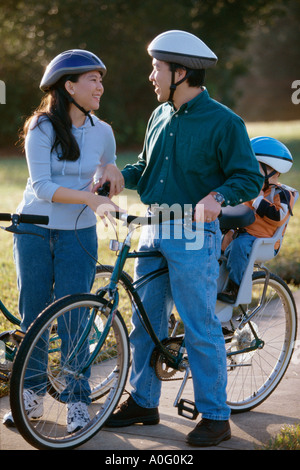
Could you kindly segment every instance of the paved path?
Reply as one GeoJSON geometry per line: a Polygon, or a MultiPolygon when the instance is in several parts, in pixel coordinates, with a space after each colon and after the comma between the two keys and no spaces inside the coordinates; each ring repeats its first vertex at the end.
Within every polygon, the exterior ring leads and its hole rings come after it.
{"type": "MultiPolygon", "coordinates": [[[[212,450],[254,450],[259,446],[268,442],[268,440],[279,432],[283,425],[294,425],[300,423],[300,336],[298,331],[298,347],[295,352],[289,367],[283,379],[277,388],[267,400],[252,411],[231,416],[232,438],[216,447],[212,450]]],[[[102,450],[104,459],[107,451],[111,451],[107,455],[111,457],[114,451],[127,451],[133,455],[139,455],[133,451],[146,450],[151,451],[154,455],[162,451],[182,452],[186,454],[195,449],[185,444],[185,436],[195,426],[195,422],[179,416],[173,405],[178,389],[178,382],[164,382],[160,410],[161,423],[154,426],[142,426],[136,425],[125,428],[113,429],[104,428],[92,439],[76,450],[102,450]]],[[[22,437],[15,428],[6,428],[2,423],[2,418],[9,405],[8,397],[0,399],[0,450],[34,450],[22,437]]],[[[300,290],[295,295],[298,311],[299,325],[300,323],[300,290]]],[[[185,398],[189,398],[187,388],[184,394],[185,398]]]]}

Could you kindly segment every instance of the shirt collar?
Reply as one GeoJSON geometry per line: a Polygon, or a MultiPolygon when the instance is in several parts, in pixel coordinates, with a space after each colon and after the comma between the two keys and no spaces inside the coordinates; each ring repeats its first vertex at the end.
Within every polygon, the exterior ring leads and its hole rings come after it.
{"type": "Polygon", "coordinates": [[[198,110],[207,102],[209,98],[209,94],[206,88],[204,87],[203,86],[204,90],[201,93],[191,100],[186,103],[185,103],[177,110],[175,109],[173,104],[170,104],[172,110],[177,113],[180,114],[187,112],[190,112],[198,110]]]}

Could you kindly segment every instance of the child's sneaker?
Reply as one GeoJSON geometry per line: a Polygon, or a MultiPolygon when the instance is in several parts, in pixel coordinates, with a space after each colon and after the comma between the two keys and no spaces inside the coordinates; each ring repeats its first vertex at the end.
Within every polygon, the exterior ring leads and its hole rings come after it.
{"type": "Polygon", "coordinates": [[[88,408],[86,404],[81,402],[74,402],[76,403],[71,403],[67,405],[68,412],[67,417],[67,427],[68,433],[72,433],[76,432],[85,426],[90,421],[90,417],[88,412],[88,408]]]}
{"type": "Polygon", "coordinates": [[[228,283],[224,291],[220,292],[217,296],[218,300],[226,303],[233,304],[236,302],[237,296],[239,290],[239,286],[236,283],[229,279],[228,283]]]}
{"type": "MultiPolygon", "coordinates": [[[[36,419],[40,418],[43,414],[44,409],[43,408],[43,397],[38,395],[30,389],[26,389],[28,390],[24,390],[23,395],[25,409],[29,419],[36,419]]],[[[11,411],[9,411],[4,415],[3,420],[3,424],[9,427],[14,426],[14,422],[11,411]]]]}

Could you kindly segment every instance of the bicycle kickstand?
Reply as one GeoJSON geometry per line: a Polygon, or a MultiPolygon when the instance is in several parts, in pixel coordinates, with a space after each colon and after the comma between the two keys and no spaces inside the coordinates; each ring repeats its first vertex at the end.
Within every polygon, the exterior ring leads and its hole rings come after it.
{"type": "Polygon", "coordinates": [[[179,415],[191,420],[195,420],[199,414],[196,408],[195,403],[190,400],[182,398],[181,397],[188,378],[190,372],[190,368],[186,366],[184,377],[178,393],[175,400],[173,406],[178,408],[178,415],[179,415]]]}

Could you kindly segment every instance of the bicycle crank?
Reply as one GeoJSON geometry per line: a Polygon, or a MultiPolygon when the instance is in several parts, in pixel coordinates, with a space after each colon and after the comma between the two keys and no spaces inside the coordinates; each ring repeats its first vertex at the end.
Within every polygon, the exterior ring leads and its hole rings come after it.
{"type": "MultiPolygon", "coordinates": [[[[178,380],[173,378],[176,373],[184,371],[186,368],[187,362],[187,358],[178,359],[178,365],[175,369],[170,363],[168,359],[159,346],[156,346],[153,351],[150,362],[150,364],[154,369],[157,376],[161,381],[178,380]]],[[[183,352],[182,347],[183,336],[178,336],[176,337],[171,337],[166,339],[161,342],[162,344],[175,359],[178,358],[179,354],[183,352]]]]}

